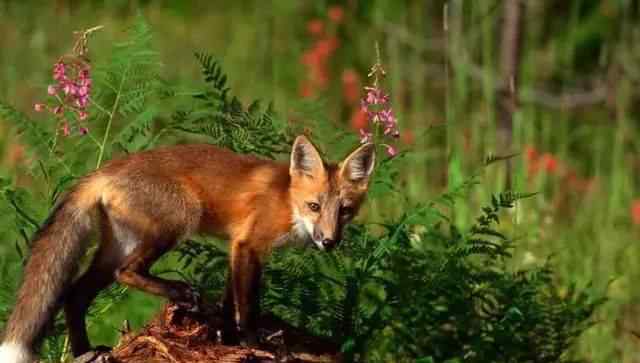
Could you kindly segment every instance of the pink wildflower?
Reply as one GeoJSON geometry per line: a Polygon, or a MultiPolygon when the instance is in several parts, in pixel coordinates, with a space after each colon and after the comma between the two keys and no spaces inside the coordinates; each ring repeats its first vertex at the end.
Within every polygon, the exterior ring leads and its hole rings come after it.
{"type": "MultiPolygon", "coordinates": [[[[391,108],[387,108],[379,112],[379,118],[386,128],[392,129],[395,128],[397,121],[395,117],[391,108]]],[[[387,132],[384,133],[387,134],[387,132]]]]}
{"type": "MultiPolygon", "coordinates": [[[[361,100],[360,107],[361,111],[366,114],[370,129],[378,130],[382,133],[381,137],[390,137],[396,139],[400,137],[400,133],[397,124],[397,119],[390,104],[390,97],[379,85],[380,78],[385,74],[379,61],[372,67],[369,77],[374,77],[374,81],[372,86],[364,87],[365,95],[361,100]]],[[[361,143],[379,140],[373,140],[373,132],[365,133],[361,127],[360,131],[361,143]]],[[[381,144],[384,145],[389,156],[393,157],[397,154],[397,150],[394,145],[386,144],[381,144]]]]}
{"type": "Polygon", "coordinates": [[[58,129],[66,136],[70,135],[72,129],[79,130],[80,134],[86,134],[89,130],[83,124],[80,128],[80,121],[84,121],[89,117],[88,108],[92,85],[91,68],[88,57],[87,38],[89,34],[103,27],[97,26],[89,29],[82,33],[77,40],[72,53],[63,56],[53,65],[52,76],[54,82],[46,87],[50,102],[34,104],[34,109],[38,112],[46,110],[56,117],[58,129]],[[75,115],[73,118],[77,124],[71,125],[67,115],[75,115]]]}
{"type": "Polygon", "coordinates": [[[72,94],[72,96],[75,92],[74,93],[75,88],[71,82],[66,82],[62,87],[62,89],[65,95],[72,94]]]}
{"type": "Polygon", "coordinates": [[[65,66],[63,62],[59,61],[54,65],[53,76],[54,80],[63,80],[66,78],[65,75],[65,66]]]}
{"type": "Polygon", "coordinates": [[[365,131],[364,129],[360,129],[359,131],[360,135],[360,142],[361,144],[365,144],[371,142],[373,137],[373,134],[370,132],[365,131]]]}
{"type": "Polygon", "coordinates": [[[376,87],[364,87],[367,92],[365,100],[366,103],[370,105],[385,104],[389,101],[389,96],[385,94],[384,94],[382,90],[376,87]]]}
{"type": "Polygon", "coordinates": [[[89,87],[83,85],[76,88],[78,96],[83,97],[87,95],[88,95],[89,91],[89,87]]]}
{"type": "Polygon", "coordinates": [[[69,123],[65,121],[64,120],[62,129],[64,137],[65,136],[69,136],[71,132],[69,123]]]}
{"type": "Polygon", "coordinates": [[[397,155],[397,150],[394,146],[390,145],[385,145],[386,147],[387,152],[390,157],[393,157],[397,155]]]}
{"type": "Polygon", "coordinates": [[[84,96],[86,97],[80,97],[76,99],[75,104],[78,108],[82,108],[83,109],[87,106],[88,102],[88,97],[84,96]]]}

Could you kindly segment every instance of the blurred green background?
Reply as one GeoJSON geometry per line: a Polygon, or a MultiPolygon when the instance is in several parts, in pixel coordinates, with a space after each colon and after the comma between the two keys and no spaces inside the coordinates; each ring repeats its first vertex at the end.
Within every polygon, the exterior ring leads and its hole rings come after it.
{"type": "MultiPolygon", "coordinates": [[[[562,286],[586,286],[591,280],[595,289],[607,289],[610,300],[597,314],[598,323],[584,334],[576,349],[594,362],[640,362],[640,287],[633,282],[640,278],[640,158],[639,123],[640,69],[640,0],[566,0],[336,1],[252,0],[209,2],[143,1],[55,1],[0,1],[0,99],[32,114],[34,102],[44,98],[53,62],[72,47],[72,31],[105,25],[91,40],[91,58],[107,57],[113,43],[118,42],[140,12],[154,29],[154,43],[164,64],[162,77],[183,82],[196,82],[200,73],[192,52],[199,50],[211,52],[221,60],[235,94],[244,100],[261,99],[274,102],[275,108],[292,123],[320,131],[317,142],[322,145],[322,135],[356,133],[364,120],[358,112],[362,87],[368,84],[367,71],[375,61],[375,44],[378,40],[387,72],[384,87],[390,91],[401,129],[400,149],[410,151],[402,162],[403,174],[397,181],[409,201],[425,201],[476,172],[487,155],[518,154],[507,167],[491,169],[483,174],[481,186],[466,205],[459,204],[454,216],[464,223],[491,194],[508,186],[519,191],[537,191],[541,194],[518,205],[509,225],[520,237],[514,261],[519,267],[540,263],[550,256],[562,286]]],[[[13,177],[21,184],[36,188],[21,166],[25,157],[17,133],[0,118],[0,175],[13,177]]],[[[0,231],[0,263],[15,260],[15,231],[0,231]]],[[[160,303],[155,299],[135,295],[130,302],[144,306],[133,325],[141,325],[160,303]]],[[[371,218],[400,212],[395,205],[378,202],[369,206],[371,218]]],[[[113,321],[103,323],[114,331],[123,319],[123,313],[114,312],[113,321]]],[[[116,333],[100,333],[98,338],[108,343],[116,333]]],[[[343,156],[325,149],[334,160],[343,156]]]]}

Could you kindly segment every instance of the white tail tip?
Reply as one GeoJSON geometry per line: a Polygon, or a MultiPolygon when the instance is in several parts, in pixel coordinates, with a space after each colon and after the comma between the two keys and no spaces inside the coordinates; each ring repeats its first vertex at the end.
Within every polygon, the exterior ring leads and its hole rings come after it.
{"type": "Polygon", "coordinates": [[[18,343],[10,342],[4,342],[0,347],[0,362],[5,363],[35,363],[35,358],[27,347],[18,343]]]}

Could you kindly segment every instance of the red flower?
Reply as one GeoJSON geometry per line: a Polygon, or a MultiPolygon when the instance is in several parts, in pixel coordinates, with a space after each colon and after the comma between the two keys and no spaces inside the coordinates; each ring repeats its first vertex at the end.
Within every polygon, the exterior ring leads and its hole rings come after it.
{"type": "Polygon", "coordinates": [[[311,69],[312,80],[314,81],[319,88],[324,89],[326,88],[329,82],[329,72],[325,63],[318,66],[311,69]]]}
{"type": "Polygon", "coordinates": [[[313,19],[307,23],[307,30],[310,34],[314,36],[321,36],[324,30],[324,24],[321,20],[317,19],[313,19]]]}
{"type": "Polygon", "coordinates": [[[302,55],[301,59],[301,63],[305,65],[310,67],[319,64],[320,60],[316,51],[313,51],[316,49],[310,49],[306,51],[302,55]]]}
{"type": "Polygon", "coordinates": [[[344,11],[342,7],[340,6],[333,6],[328,9],[328,16],[331,21],[337,24],[341,23],[343,19],[344,15],[344,11]]]}
{"type": "Polygon", "coordinates": [[[312,82],[307,81],[303,81],[299,91],[300,96],[304,98],[310,98],[314,96],[315,96],[315,89],[311,83],[312,82]]]}
{"type": "Polygon", "coordinates": [[[541,160],[542,166],[546,172],[550,174],[554,174],[558,169],[558,160],[550,153],[546,153],[541,156],[541,160]]]}
{"type": "Polygon", "coordinates": [[[25,147],[19,144],[12,144],[9,148],[8,153],[7,162],[10,166],[14,166],[19,164],[24,158],[25,154],[25,147]]]}
{"type": "Polygon", "coordinates": [[[343,95],[347,104],[354,105],[358,103],[360,95],[360,80],[358,74],[352,69],[348,69],[343,71],[342,78],[342,83],[343,95]]]}
{"type": "Polygon", "coordinates": [[[402,133],[401,138],[402,142],[408,145],[410,145],[414,144],[415,140],[415,137],[412,131],[410,130],[406,130],[402,133]]]}
{"type": "Polygon", "coordinates": [[[352,114],[350,122],[351,126],[354,130],[358,130],[367,128],[368,122],[368,120],[367,113],[359,108],[357,108],[352,114]]]}
{"type": "Polygon", "coordinates": [[[319,40],[316,44],[315,52],[317,52],[318,56],[324,59],[330,57],[333,53],[339,46],[339,40],[334,36],[332,37],[326,38],[319,40]]]}
{"type": "Polygon", "coordinates": [[[527,172],[530,178],[533,178],[537,175],[540,170],[540,166],[538,162],[537,161],[533,161],[528,164],[527,172]]]}
{"type": "Polygon", "coordinates": [[[640,225],[640,199],[635,199],[637,200],[632,201],[631,208],[631,217],[633,224],[638,225],[640,225]]]}
{"type": "Polygon", "coordinates": [[[537,160],[539,155],[537,149],[533,146],[529,145],[525,147],[526,160],[530,162],[532,162],[537,160]]]}

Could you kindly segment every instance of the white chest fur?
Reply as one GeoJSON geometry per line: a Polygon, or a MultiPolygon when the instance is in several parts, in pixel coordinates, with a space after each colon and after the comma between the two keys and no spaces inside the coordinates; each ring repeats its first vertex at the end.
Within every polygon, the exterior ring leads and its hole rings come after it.
{"type": "Polygon", "coordinates": [[[281,247],[286,245],[300,247],[306,246],[312,243],[312,239],[305,226],[300,220],[296,220],[292,226],[291,230],[287,233],[279,237],[274,241],[272,242],[272,246],[276,248],[281,247]]]}

